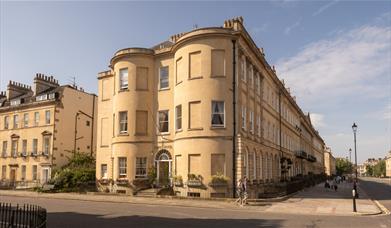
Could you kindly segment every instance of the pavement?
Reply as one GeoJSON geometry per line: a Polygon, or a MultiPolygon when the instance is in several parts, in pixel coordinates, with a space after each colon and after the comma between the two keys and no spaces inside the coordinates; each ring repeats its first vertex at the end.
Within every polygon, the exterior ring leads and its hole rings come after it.
{"type": "Polygon", "coordinates": [[[377,215],[382,213],[382,212],[375,202],[371,200],[364,190],[358,186],[359,197],[356,201],[357,212],[353,212],[352,185],[353,184],[345,182],[338,185],[338,190],[326,189],[323,183],[311,188],[301,191],[287,200],[282,202],[275,203],[264,211],[270,212],[296,214],[315,214],[322,215],[341,216],[364,215],[377,215]]]}
{"type": "Polygon", "coordinates": [[[69,200],[120,203],[149,205],[174,206],[197,208],[241,210],[289,214],[343,216],[366,215],[375,215],[383,213],[378,206],[373,202],[363,190],[359,188],[360,197],[357,201],[357,213],[352,213],[352,200],[351,193],[352,185],[349,183],[340,183],[337,192],[330,189],[325,189],[322,184],[304,190],[299,192],[283,202],[272,202],[274,200],[251,203],[243,207],[239,206],[231,200],[211,200],[189,199],[163,198],[148,198],[120,195],[98,194],[57,193],[40,193],[28,191],[20,191],[0,190],[0,202],[3,196],[7,196],[35,198],[60,199],[69,200]]]}

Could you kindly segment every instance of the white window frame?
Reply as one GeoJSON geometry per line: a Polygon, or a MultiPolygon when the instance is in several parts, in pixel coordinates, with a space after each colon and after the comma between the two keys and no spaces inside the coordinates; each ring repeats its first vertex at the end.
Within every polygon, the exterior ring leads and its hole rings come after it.
{"type": "Polygon", "coordinates": [[[225,117],[226,119],[225,110],[225,103],[224,101],[220,101],[214,100],[216,101],[212,101],[211,106],[211,123],[212,127],[225,127],[226,120],[225,117]],[[217,124],[213,123],[213,119],[214,115],[223,115],[223,124],[217,124]],[[215,103],[220,104],[218,103],[222,103],[223,107],[223,112],[221,113],[222,112],[217,112],[215,113],[213,108],[215,103]]]}
{"type": "Polygon", "coordinates": [[[183,114],[182,105],[177,105],[175,108],[175,125],[176,131],[182,130],[183,126],[182,118],[183,114]],[[178,114],[178,107],[180,110],[180,117],[178,114]],[[180,126],[180,127],[177,126],[181,125],[180,126]],[[180,125],[179,123],[180,121],[180,125]]]}
{"type": "Polygon", "coordinates": [[[136,157],[135,172],[135,178],[137,179],[142,178],[146,178],[147,176],[147,157],[136,157]],[[141,174],[140,172],[141,170],[141,174]]]}
{"type": "Polygon", "coordinates": [[[119,84],[120,90],[123,90],[128,89],[129,84],[128,83],[129,77],[129,73],[128,68],[122,68],[120,69],[119,70],[119,84]]]}
{"type": "Polygon", "coordinates": [[[128,133],[128,112],[126,111],[120,111],[118,115],[119,130],[119,134],[124,134],[128,133]],[[123,118],[124,117],[126,118],[123,118]]]}
{"type": "Polygon", "coordinates": [[[14,115],[13,116],[13,128],[15,129],[19,128],[19,116],[20,115],[16,114],[14,115]]]}
{"type": "Polygon", "coordinates": [[[5,116],[4,119],[4,129],[9,129],[9,116],[5,116]]]}
{"type": "Polygon", "coordinates": [[[22,155],[26,156],[27,154],[27,150],[28,142],[25,138],[23,141],[22,139],[22,155]]]}
{"type": "Polygon", "coordinates": [[[251,109],[250,112],[250,118],[249,123],[250,121],[249,125],[250,123],[250,132],[253,133],[254,133],[254,113],[251,109]]]}
{"type": "Polygon", "coordinates": [[[169,133],[170,123],[169,124],[170,120],[169,115],[169,110],[161,110],[159,111],[158,112],[158,116],[157,114],[158,122],[158,129],[159,133],[169,133]],[[166,121],[164,120],[161,121],[160,118],[160,113],[164,113],[166,112],[167,114],[167,119],[166,121]],[[164,123],[167,122],[167,131],[161,131],[161,123],[164,123]]]}
{"type": "Polygon", "coordinates": [[[101,164],[101,179],[107,179],[108,177],[108,165],[106,164],[101,164]],[[106,167],[104,168],[106,169],[104,173],[103,167],[106,167]]]}
{"type": "Polygon", "coordinates": [[[50,143],[51,139],[50,141],[51,137],[49,136],[44,136],[43,139],[42,147],[43,151],[42,151],[44,155],[49,155],[50,151],[50,145],[51,141],[50,143]]]}
{"type": "Polygon", "coordinates": [[[29,114],[28,113],[24,113],[23,118],[23,123],[24,127],[28,127],[29,119],[29,114]]]}
{"type": "Polygon", "coordinates": [[[246,108],[245,106],[242,106],[242,129],[245,130],[246,130],[247,126],[246,121],[246,111],[247,113],[246,108]]]}
{"type": "Polygon", "coordinates": [[[45,124],[50,124],[51,120],[51,114],[50,110],[46,110],[45,113],[45,124]]]}
{"type": "Polygon", "coordinates": [[[33,139],[32,148],[32,153],[36,155],[38,152],[38,139],[34,138],[36,139],[33,139]]]}
{"type": "Polygon", "coordinates": [[[39,124],[40,116],[39,112],[35,112],[34,115],[34,126],[38,126],[39,124]]]}
{"type": "Polygon", "coordinates": [[[169,89],[169,66],[163,66],[159,68],[159,89],[162,90],[169,89]],[[167,75],[166,77],[168,78],[164,79],[162,77],[162,70],[165,69],[167,70],[167,75]],[[162,81],[165,81],[166,79],[167,85],[168,86],[164,87],[162,85],[162,81]]]}
{"type": "Polygon", "coordinates": [[[127,157],[118,157],[118,177],[121,178],[127,178],[127,157]],[[123,164],[121,164],[121,161],[125,163],[123,164]]]}
{"type": "Polygon", "coordinates": [[[13,157],[17,157],[18,151],[18,139],[12,139],[11,142],[11,156],[13,157]]]}

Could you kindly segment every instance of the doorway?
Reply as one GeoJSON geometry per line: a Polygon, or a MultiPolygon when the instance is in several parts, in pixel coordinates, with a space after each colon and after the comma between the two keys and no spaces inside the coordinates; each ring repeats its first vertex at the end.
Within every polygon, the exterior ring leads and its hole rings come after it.
{"type": "Polygon", "coordinates": [[[172,162],[171,155],[167,150],[162,150],[157,153],[155,161],[156,162],[157,174],[157,182],[159,186],[169,186],[171,181],[170,182],[171,176],[171,166],[172,162]]]}

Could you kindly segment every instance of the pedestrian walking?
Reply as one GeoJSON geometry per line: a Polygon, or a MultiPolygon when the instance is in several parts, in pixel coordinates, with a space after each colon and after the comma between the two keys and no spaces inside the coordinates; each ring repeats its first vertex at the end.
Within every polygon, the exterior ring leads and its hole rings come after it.
{"type": "Polygon", "coordinates": [[[247,184],[248,180],[246,176],[243,178],[242,185],[242,196],[243,194],[242,198],[243,196],[242,200],[242,204],[241,204],[242,206],[246,204],[247,204],[248,193],[247,192],[247,184]]]}
{"type": "Polygon", "coordinates": [[[336,192],[338,187],[337,185],[337,181],[336,178],[334,178],[333,183],[333,187],[336,192]]]}
{"type": "Polygon", "coordinates": [[[243,195],[242,182],[243,182],[242,178],[237,181],[236,190],[237,197],[238,197],[236,201],[235,202],[235,203],[239,203],[237,204],[242,205],[243,195]]]}

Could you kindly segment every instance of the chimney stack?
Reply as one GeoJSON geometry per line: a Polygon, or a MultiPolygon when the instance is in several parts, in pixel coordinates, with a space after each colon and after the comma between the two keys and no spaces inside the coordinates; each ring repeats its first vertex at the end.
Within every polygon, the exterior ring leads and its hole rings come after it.
{"type": "Polygon", "coordinates": [[[32,92],[31,87],[27,85],[17,82],[13,81],[9,81],[7,88],[6,96],[8,100],[15,98],[24,94],[28,94],[28,93],[32,92]]]}
{"type": "Polygon", "coordinates": [[[34,97],[42,92],[52,88],[55,88],[59,86],[58,81],[52,76],[47,76],[43,74],[39,73],[37,73],[34,79],[34,97]]]}

